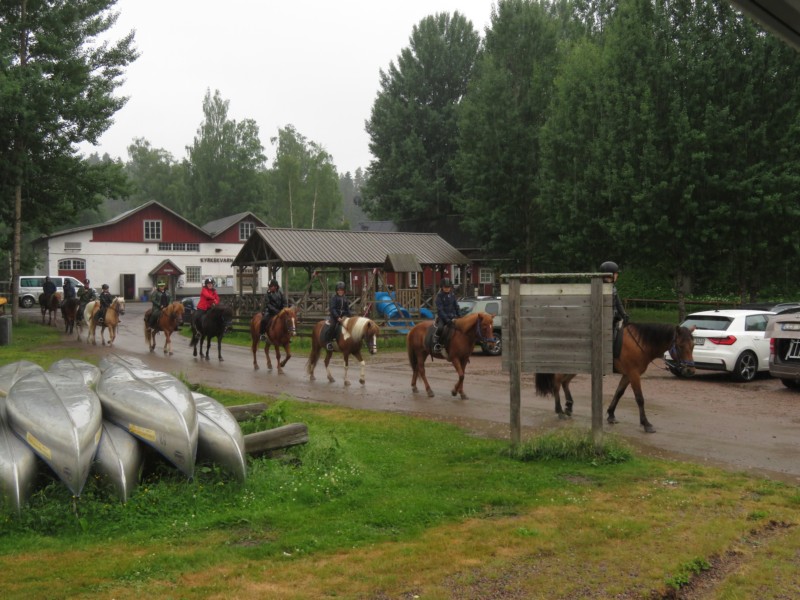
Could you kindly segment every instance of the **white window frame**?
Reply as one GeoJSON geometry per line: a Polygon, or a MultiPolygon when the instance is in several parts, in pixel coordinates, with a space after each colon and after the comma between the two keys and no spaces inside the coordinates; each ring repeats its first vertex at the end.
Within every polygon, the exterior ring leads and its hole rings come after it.
{"type": "Polygon", "coordinates": [[[194,283],[200,283],[202,280],[202,266],[197,266],[192,265],[185,267],[185,280],[187,284],[194,283]]]}
{"type": "Polygon", "coordinates": [[[462,282],[462,270],[459,265],[451,265],[451,279],[454,286],[461,286],[462,282]]]}
{"type": "Polygon", "coordinates": [[[418,272],[408,272],[408,287],[413,289],[418,287],[418,272]]]}
{"type": "Polygon", "coordinates": [[[86,261],[83,259],[63,259],[58,261],[58,267],[59,271],[64,270],[86,270],[86,261]]]}
{"type": "Polygon", "coordinates": [[[160,241],[162,238],[162,220],[143,220],[143,233],[145,241],[160,241]]]}
{"type": "Polygon", "coordinates": [[[244,221],[239,223],[239,241],[247,241],[252,234],[256,227],[255,223],[251,221],[244,221]]]}
{"type": "Polygon", "coordinates": [[[494,276],[494,270],[492,269],[481,267],[479,275],[479,284],[494,284],[495,279],[494,276]]]}

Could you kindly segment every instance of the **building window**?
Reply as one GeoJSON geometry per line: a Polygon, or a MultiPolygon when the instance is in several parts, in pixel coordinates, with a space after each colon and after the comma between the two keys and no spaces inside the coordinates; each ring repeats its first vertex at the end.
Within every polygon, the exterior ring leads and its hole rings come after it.
{"type": "Polygon", "coordinates": [[[180,251],[199,252],[199,243],[167,243],[163,242],[158,244],[159,251],[180,251]]]}
{"type": "Polygon", "coordinates": [[[244,241],[248,240],[255,228],[255,224],[252,222],[240,222],[239,225],[239,240],[244,241]]]}
{"type": "Polygon", "coordinates": [[[161,225],[161,220],[144,220],[144,240],[160,240],[162,236],[161,225]]]}
{"type": "Polygon", "coordinates": [[[186,280],[187,284],[192,283],[200,283],[202,278],[200,266],[186,266],[186,280]]]}
{"type": "Polygon", "coordinates": [[[408,287],[411,288],[417,288],[418,286],[418,273],[416,272],[408,272],[408,287]]]}
{"type": "Polygon", "coordinates": [[[480,268],[480,278],[479,280],[481,284],[494,284],[494,273],[492,269],[480,268]]]}
{"type": "Polygon", "coordinates": [[[86,262],[82,259],[63,259],[58,262],[58,267],[59,271],[63,270],[67,271],[72,270],[81,270],[85,271],[86,267],[86,262]]]}
{"type": "Polygon", "coordinates": [[[462,282],[462,271],[459,265],[451,265],[452,281],[454,286],[460,286],[462,282]]]}
{"type": "Polygon", "coordinates": [[[82,243],[80,242],[65,242],[64,245],[64,250],[65,252],[74,251],[80,251],[82,247],[82,243]]]}

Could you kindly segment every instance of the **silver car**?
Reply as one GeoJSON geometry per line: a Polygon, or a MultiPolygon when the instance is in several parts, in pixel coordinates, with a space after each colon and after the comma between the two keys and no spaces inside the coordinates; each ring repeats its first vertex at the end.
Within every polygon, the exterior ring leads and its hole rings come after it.
{"type": "Polygon", "coordinates": [[[770,341],[769,371],[772,376],[780,378],[784,385],[791,389],[800,390],[800,308],[793,308],[775,315],[770,318],[765,335],[770,341]]]}

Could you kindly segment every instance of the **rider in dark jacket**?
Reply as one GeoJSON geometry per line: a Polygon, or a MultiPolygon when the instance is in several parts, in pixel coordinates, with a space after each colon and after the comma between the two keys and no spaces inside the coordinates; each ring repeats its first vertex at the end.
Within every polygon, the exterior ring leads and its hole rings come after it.
{"type": "Polygon", "coordinates": [[[260,339],[265,340],[267,331],[272,320],[281,310],[287,306],[286,300],[283,294],[280,290],[278,281],[272,278],[268,285],[268,291],[265,297],[265,307],[262,313],[262,318],[260,326],[260,339]]]}
{"type": "Polygon", "coordinates": [[[441,352],[440,340],[445,330],[459,315],[459,310],[456,297],[452,290],[452,281],[448,278],[444,278],[441,283],[441,290],[436,294],[435,302],[437,311],[436,322],[436,330],[434,334],[434,351],[441,352]]]}
{"type": "Polygon", "coordinates": [[[72,298],[76,298],[77,292],[70,279],[66,278],[65,277],[63,285],[63,299],[61,305],[63,307],[67,299],[72,298]]]}
{"type": "Polygon", "coordinates": [[[613,309],[612,326],[612,336],[615,341],[619,330],[629,323],[629,317],[617,292],[616,284],[619,274],[619,267],[614,261],[606,261],[601,264],[600,268],[600,272],[608,274],[603,278],[606,283],[612,283],[612,305],[613,309]]]}
{"type": "Polygon", "coordinates": [[[152,310],[150,318],[150,325],[151,329],[156,329],[158,322],[162,309],[170,305],[171,299],[169,292],[166,289],[166,283],[163,281],[158,281],[157,286],[157,290],[153,293],[151,298],[152,306],[152,310]]]}
{"type": "Polygon", "coordinates": [[[101,292],[98,298],[99,304],[99,309],[96,315],[96,322],[103,325],[107,308],[112,304],[113,298],[110,293],[108,284],[103,284],[102,287],[101,292]]]}
{"type": "Polygon", "coordinates": [[[79,306],[78,320],[82,320],[84,311],[88,303],[97,299],[96,291],[90,286],[90,281],[88,278],[84,280],[84,286],[78,297],[80,305],[79,306]]]}
{"type": "Polygon", "coordinates": [[[57,287],[51,280],[47,275],[43,285],[43,292],[45,297],[44,300],[45,307],[49,304],[50,297],[57,291],[57,287]]]}
{"type": "Polygon", "coordinates": [[[331,325],[329,329],[327,344],[326,343],[327,350],[332,351],[334,342],[338,336],[338,331],[344,318],[352,316],[349,303],[345,295],[345,283],[342,281],[336,283],[336,293],[330,297],[329,310],[331,325]]]}

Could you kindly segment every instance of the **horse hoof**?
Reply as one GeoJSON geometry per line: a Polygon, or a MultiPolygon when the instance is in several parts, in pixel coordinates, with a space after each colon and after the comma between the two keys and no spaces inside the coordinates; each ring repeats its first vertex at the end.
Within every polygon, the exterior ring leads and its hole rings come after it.
{"type": "Polygon", "coordinates": [[[656,432],[655,428],[652,425],[648,424],[649,425],[644,425],[644,429],[646,433],[654,433],[656,432]]]}
{"type": "Polygon", "coordinates": [[[568,415],[567,415],[564,413],[558,413],[558,417],[560,420],[564,420],[568,419],[568,415]]]}
{"type": "Polygon", "coordinates": [[[361,385],[365,385],[365,379],[359,379],[359,382],[361,385]]]}
{"type": "Polygon", "coordinates": [[[283,369],[282,368],[278,368],[277,371],[278,375],[284,375],[285,373],[283,369]]]}
{"type": "Polygon", "coordinates": [[[431,388],[427,392],[428,397],[434,397],[435,395],[431,388]]]}
{"type": "Polygon", "coordinates": [[[451,394],[454,398],[457,394],[457,391],[455,390],[451,390],[451,394]]]}
{"type": "Polygon", "coordinates": [[[328,381],[331,383],[335,382],[335,380],[332,376],[328,376],[328,381]]]}
{"type": "Polygon", "coordinates": [[[467,400],[469,399],[467,395],[463,393],[460,396],[462,400],[467,400]]]}
{"type": "Polygon", "coordinates": [[[254,364],[254,370],[259,370],[259,366],[256,364],[254,364]]]}
{"type": "Polygon", "coordinates": [[[222,362],[224,362],[224,359],[221,357],[219,357],[219,361],[222,362]]]}
{"type": "Polygon", "coordinates": [[[617,424],[618,422],[618,421],[615,417],[611,417],[611,416],[607,418],[607,422],[610,424],[617,424]]]}
{"type": "Polygon", "coordinates": [[[418,393],[418,388],[416,386],[412,386],[412,393],[418,393]]]}
{"type": "Polygon", "coordinates": [[[349,380],[346,380],[345,379],[344,384],[346,387],[351,385],[351,382],[349,380]]]}

